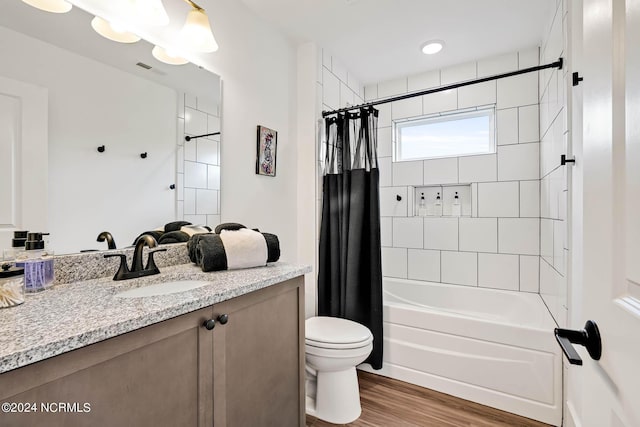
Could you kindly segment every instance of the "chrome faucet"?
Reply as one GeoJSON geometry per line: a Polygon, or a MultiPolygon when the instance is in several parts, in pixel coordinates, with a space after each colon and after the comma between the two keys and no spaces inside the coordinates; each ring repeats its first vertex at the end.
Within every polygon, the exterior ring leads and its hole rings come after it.
{"type": "Polygon", "coordinates": [[[108,247],[109,250],[116,249],[116,244],[114,239],[111,233],[107,231],[104,231],[99,234],[97,238],[97,242],[102,242],[107,241],[108,247]]]}
{"type": "Polygon", "coordinates": [[[131,269],[128,268],[125,254],[108,254],[104,255],[105,258],[114,257],[120,257],[120,265],[118,270],[114,276],[113,280],[124,280],[152,275],[161,273],[155,263],[153,256],[155,252],[166,251],[166,249],[156,249],[148,252],[148,259],[146,267],[143,268],[143,250],[144,246],[148,246],[151,248],[157,247],[157,242],[151,235],[142,235],[137,239],[133,256],[131,269]]]}

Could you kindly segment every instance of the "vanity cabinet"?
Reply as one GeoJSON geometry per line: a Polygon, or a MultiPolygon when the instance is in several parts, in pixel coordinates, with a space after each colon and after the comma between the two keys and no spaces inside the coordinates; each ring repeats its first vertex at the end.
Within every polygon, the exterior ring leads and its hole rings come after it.
{"type": "Polygon", "coordinates": [[[269,427],[304,426],[304,288],[302,276],[242,296],[17,369],[0,375],[0,402],[11,402],[22,406],[22,413],[0,413],[0,425],[5,426],[162,426],[269,427]],[[206,329],[205,322],[215,320],[214,329],[206,329]],[[29,405],[30,412],[24,412],[25,403],[29,405]]]}

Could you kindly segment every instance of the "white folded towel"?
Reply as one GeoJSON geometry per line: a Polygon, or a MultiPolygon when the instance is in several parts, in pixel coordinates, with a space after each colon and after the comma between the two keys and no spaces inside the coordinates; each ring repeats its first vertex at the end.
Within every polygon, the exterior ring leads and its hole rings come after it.
{"type": "Polygon", "coordinates": [[[226,255],[228,269],[240,269],[267,265],[268,251],[266,241],[263,235],[256,231],[244,228],[235,231],[223,230],[220,235],[226,255]]]}

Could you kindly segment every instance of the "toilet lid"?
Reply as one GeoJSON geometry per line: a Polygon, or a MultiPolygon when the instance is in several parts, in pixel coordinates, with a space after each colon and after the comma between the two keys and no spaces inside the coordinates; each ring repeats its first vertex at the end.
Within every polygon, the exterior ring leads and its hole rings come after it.
{"type": "Polygon", "coordinates": [[[365,345],[372,340],[372,334],[368,328],[356,322],[346,319],[330,317],[313,317],[305,320],[305,327],[306,329],[305,336],[307,343],[311,345],[322,346],[322,344],[334,344],[340,346],[346,344],[360,344],[365,345]]]}

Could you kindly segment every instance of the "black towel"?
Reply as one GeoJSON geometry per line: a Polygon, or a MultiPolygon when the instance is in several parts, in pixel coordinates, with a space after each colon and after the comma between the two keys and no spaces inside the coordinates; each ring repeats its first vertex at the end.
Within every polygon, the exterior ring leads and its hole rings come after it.
{"type": "MultiPolygon", "coordinates": [[[[207,233],[209,234],[195,234],[189,240],[187,245],[189,256],[191,261],[201,267],[204,272],[225,270],[228,268],[227,257],[222,240],[219,234],[207,233]]],[[[268,233],[261,233],[265,239],[267,247],[267,262],[275,262],[279,260],[280,254],[279,240],[276,235],[268,233]]]]}
{"type": "Polygon", "coordinates": [[[214,233],[219,234],[224,230],[234,231],[239,229],[246,228],[244,225],[237,223],[223,223],[216,226],[214,233]]]}
{"type": "Polygon", "coordinates": [[[164,233],[163,231],[153,230],[149,231],[147,231],[142,233],[137,237],[136,238],[132,244],[133,245],[135,245],[138,239],[143,236],[145,235],[149,235],[153,237],[157,242],[159,242],[164,233]]]}
{"type": "Polygon", "coordinates": [[[185,221],[177,221],[169,223],[168,223],[164,226],[164,230],[165,232],[178,231],[180,230],[182,226],[189,225],[193,224],[192,223],[185,221]]]}
{"type": "Polygon", "coordinates": [[[198,240],[196,252],[196,259],[203,272],[218,271],[227,269],[227,258],[223,243],[219,235],[215,234],[200,234],[201,238],[198,240]]]}
{"type": "Polygon", "coordinates": [[[172,231],[163,234],[158,240],[158,244],[168,244],[185,242],[189,241],[190,236],[186,233],[182,231],[172,231]]]}

